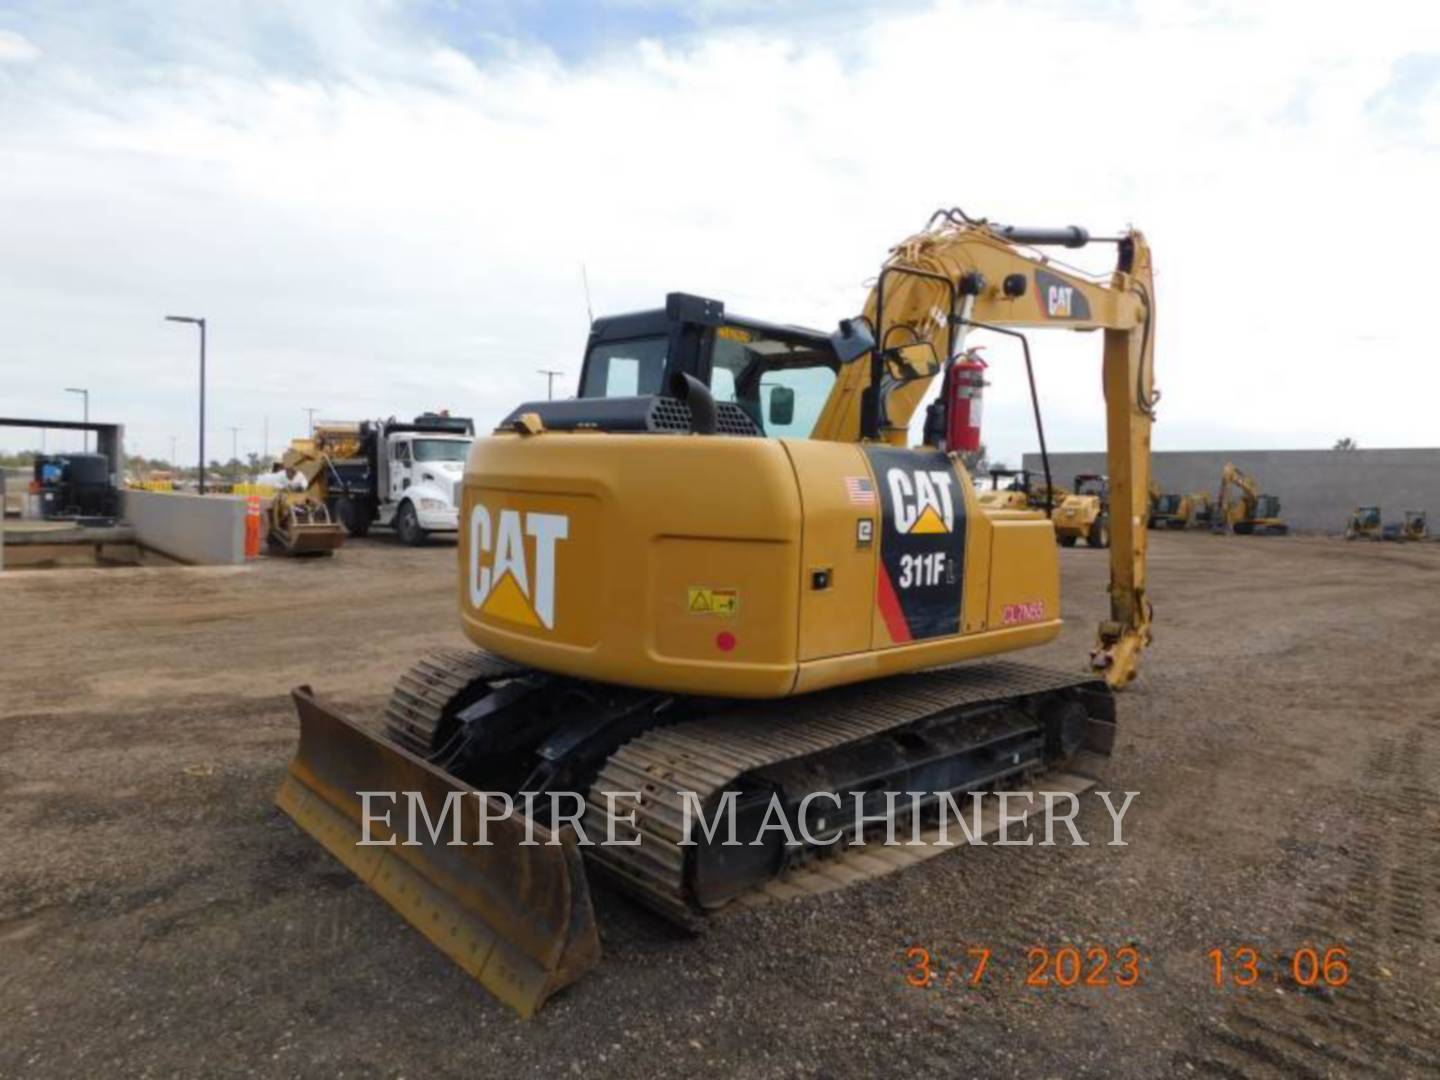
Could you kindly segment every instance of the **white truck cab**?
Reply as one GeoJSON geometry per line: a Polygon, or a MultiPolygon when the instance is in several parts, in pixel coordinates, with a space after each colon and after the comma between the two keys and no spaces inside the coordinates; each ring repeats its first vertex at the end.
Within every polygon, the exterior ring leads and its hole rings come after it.
{"type": "Polygon", "coordinates": [[[409,423],[394,419],[362,422],[351,429],[357,434],[358,457],[332,458],[329,488],[332,513],[352,536],[363,536],[373,524],[393,528],[404,543],[421,545],[431,533],[453,533],[459,529],[459,498],[466,460],[473,440],[473,424],[469,419],[427,412],[409,423]]]}
{"type": "Polygon", "coordinates": [[[458,494],[472,438],[468,436],[423,432],[390,433],[386,438],[385,471],[386,496],[378,506],[377,523],[393,527],[406,543],[418,543],[430,532],[453,532],[458,530],[458,494]]]}

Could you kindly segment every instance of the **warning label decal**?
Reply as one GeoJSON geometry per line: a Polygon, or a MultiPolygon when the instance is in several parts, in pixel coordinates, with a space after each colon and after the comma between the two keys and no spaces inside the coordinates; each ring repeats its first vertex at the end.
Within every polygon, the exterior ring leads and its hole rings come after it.
{"type": "Polygon", "coordinates": [[[691,586],[688,590],[687,610],[694,614],[708,614],[729,617],[737,613],[739,604],[738,590],[691,586]]]}

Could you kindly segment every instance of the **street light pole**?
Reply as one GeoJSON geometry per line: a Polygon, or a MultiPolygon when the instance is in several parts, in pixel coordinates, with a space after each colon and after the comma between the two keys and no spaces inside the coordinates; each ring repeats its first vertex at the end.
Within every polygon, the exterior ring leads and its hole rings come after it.
{"type": "Polygon", "coordinates": [[[559,370],[545,369],[539,369],[539,373],[547,377],[547,400],[553,400],[553,384],[554,378],[565,373],[559,370]]]}
{"type": "Polygon", "coordinates": [[[306,408],[303,410],[307,412],[308,422],[308,430],[309,436],[313,438],[314,432],[314,414],[320,410],[313,408],[306,408]]]}
{"type": "Polygon", "coordinates": [[[199,494],[205,494],[205,459],[204,454],[205,420],[206,352],[206,321],[203,317],[165,316],[167,321],[195,324],[199,329],[200,353],[199,439],[199,461],[198,476],[199,494]]]}
{"type": "MultiPolygon", "coordinates": [[[[75,393],[83,395],[84,409],[84,422],[88,425],[89,420],[88,399],[89,393],[87,388],[65,388],[67,392],[75,393]]],[[[83,433],[83,443],[84,451],[88,453],[88,437],[89,431],[87,426],[83,433]]]]}

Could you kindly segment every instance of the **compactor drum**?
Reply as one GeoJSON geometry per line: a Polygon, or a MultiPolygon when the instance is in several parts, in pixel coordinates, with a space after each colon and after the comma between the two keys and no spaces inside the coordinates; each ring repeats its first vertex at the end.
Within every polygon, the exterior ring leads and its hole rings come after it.
{"type": "Polygon", "coordinates": [[[829,334],[733,316],[717,301],[672,293],[664,308],[594,322],[576,400],[524,404],[470,450],[460,502],[459,579],[461,626],[475,648],[427,655],[397,682],[379,733],[345,718],[305,687],[295,691],[302,736],[278,803],[451,957],[521,1013],[530,1013],[599,958],[585,871],[592,868],[665,917],[692,928],[736,905],[839,887],[949,846],[931,837],[938,812],[967,792],[1003,789],[1084,790],[1110,752],[1116,721],[1113,690],[1130,681],[1150,632],[1144,561],[1153,339],[1150,253],[1136,232],[1120,238],[1117,270],[1102,281],[1058,269],[1020,245],[1083,242],[1084,230],[1027,230],[972,221],[951,210],[893,252],[862,315],[829,334]],[[1089,672],[1056,672],[1001,657],[1054,640],[1061,627],[1056,529],[1042,511],[981,505],[954,442],[953,410],[967,384],[949,377],[968,330],[1000,323],[1103,331],[1110,443],[1111,613],[1099,630],[1089,672]],[[926,422],[926,446],[904,446],[911,415],[936,376],[945,387],[926,422]],[[872,847],[898,827],[923,842],[911,848],[872,847]]]}

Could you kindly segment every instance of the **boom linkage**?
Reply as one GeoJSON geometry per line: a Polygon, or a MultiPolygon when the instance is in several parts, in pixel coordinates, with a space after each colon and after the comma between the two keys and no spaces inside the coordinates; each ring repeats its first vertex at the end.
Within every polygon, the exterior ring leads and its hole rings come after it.
{"type": "MultiPolygon", "coordinates": [[[[1139,655],[1151,640],[1151,606],[1147,596],[1146,553],[1151,430],[1158,394],[1154,387],[1154,304],[1152,254],[1142,234],[1132,229],[1115,239],[1118,262],[1108,281],[1097,281],[1018,243],[1043,243],[1077,247],[1091,241],[1084,229],[1029,229],[987,224],[952,211],[935,214],[931,226],[894,248],[863,310],[880,348],[929,341],[938,356],[955,359],[974,325],[1104,331],[1102,383],[1106,405],[1107,469],[1110,481],[1110,618],[1099,625],[1090,663],[1115,688],[1135,678],[1139,655]]],[[[878,437],[895,445],[906,445],[910,422],[937,373],[887,385],[884,373],[878,392],[867,393],[878,365],[860,362],[843,368],[816,426],[814,437],[846,442],[878,437]],[[865,408],[878,402],[879,413],[866,423],[865,408]]]]}

